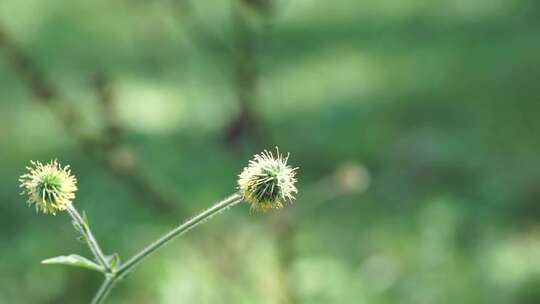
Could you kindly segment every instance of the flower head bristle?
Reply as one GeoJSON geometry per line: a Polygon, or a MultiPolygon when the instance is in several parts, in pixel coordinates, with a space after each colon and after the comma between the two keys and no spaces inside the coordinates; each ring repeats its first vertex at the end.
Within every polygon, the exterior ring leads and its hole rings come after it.
{"type": "Polygon", "coordinates": [[[264,210],[282,208],[284,203],[294,201],[294,194],[298,192],[295,186],[296,179],[295,177],[297,168],[291,168],[287,163],[289,155],[284,157],[276,147],[276,157],[272,152],[265,150],[259,154],[255,155],[253,159],[249,161],[248,165],[239,176],[238,183],[238,188],[245,201],[251,204],[253,210],[264,210]]]}
{"type": "Polygon", "coordinates": [[[28,173],[21,176],[19,180],[20,186],[23,190],[22,194],[28,195],[28,205],[35,204],[36,211],[40,211],[46,214],[56,214],[56,212],[66,210],[75,197],[76,186],[77,182],[76,178],[72,175],[68,165],[63,167],[55,160],[46,164],[36,161],[31,161],[31,166],[27,167],[28,173]]]}

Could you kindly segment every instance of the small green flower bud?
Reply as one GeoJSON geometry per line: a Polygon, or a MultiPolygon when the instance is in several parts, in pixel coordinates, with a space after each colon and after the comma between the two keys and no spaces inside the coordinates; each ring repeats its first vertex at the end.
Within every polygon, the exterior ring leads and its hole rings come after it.
{"type": "Polygon", "coordinates": [[[49,213],[55,215],[57,211],[62,211],[67,209],[75,197],[77,179],[71,173],[69,166],[62,167],[56,160],[44,165],[38,161],[31,161],[31,166],[27,167],[28,173],[21,176],[19,180],[20,186],[23,190],[22,194],[28,195],[28,205],[35,204],[36,211],[42,211],[45,215],[49,213]]]}
{"type": "Polygon", "coordinates": [[[296,179],[295,177],[297,168],[292,168],[287,165],[288,155],[284,158],[276,147],[277,153],[276,157],[270,152],[266,150],[258,155],[255,155],[253,159],[249,161],[248,165],[239,176],[238,183],[239,192],[243,197],[245,201],[251,204],[252,209],[264,211],[270,209],[277,209],[282,207],[285,202],[292,202],[294,199],[294,194],[298,192],[295,186],[296,179]]]}

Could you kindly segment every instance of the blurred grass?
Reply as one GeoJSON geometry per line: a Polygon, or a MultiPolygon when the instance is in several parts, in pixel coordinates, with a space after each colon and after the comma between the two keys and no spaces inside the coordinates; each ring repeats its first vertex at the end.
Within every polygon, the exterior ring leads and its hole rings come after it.
{"type": "MultiPolygon", "coordinates": [[[[462,1],[363,1],[341,0],[328,3],[313,1],[277,1],[270,28],[256,27],[262,38],[258,47],[260,97],[256,108],[271,136],[266,143],[291,152],[291,164],[300,167],[300,192],[295,209],[294,259],[282,275],[274,220],[290,211],[271,215],[249,215],[245,206],[229,212],[159,253],[114,291],[110,303],[283,303],[283,280],[292,286],[300,303],[538,303],[539,197],[540,106],[537,81],[540,77],[539,4],[534,0],[462,1]],[[341,197],[318,206],[301,190],[324,178],[345,161],[365,163],[373,179],[366,193],[341,197]]],[[[97,71],[111,76],[120,125],[126,130],[125,145],[134,150],[141,166],[157,188],[177,194],[191,214],[232,191],[242,165],[258,148],[249,138],[232,148],[222,144],[221,132],[239,111],[234,90],[230,9],[228,1],[95,1],[91,2],[3,0],[0,4],[0,24],[86,118],[85,132],[97,135],[102,121],[90,80],[97,71]]],[[[182,219],[158,214],[136,203],[138,199],[78,147],[44,105],[39,105],[4,57],[0,55],[0,243],[0,303],[86,303],[99,284],[99,276],[81,270],[41,266],[40,259],[86,249],[78,243],[66,217],[35,216],[18,195],[17,179],[30,159],[48,160],[54,157],[71,164],[81,183],[76,204],[88,213],[95,232],[107,251],[117,250],[124,258],[182,219]]]]}

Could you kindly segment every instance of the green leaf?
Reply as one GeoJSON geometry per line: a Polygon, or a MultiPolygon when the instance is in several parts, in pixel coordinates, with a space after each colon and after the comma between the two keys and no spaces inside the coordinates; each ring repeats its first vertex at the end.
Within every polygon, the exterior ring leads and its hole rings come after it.
{"type": "Polygon", "coordinates": [[[117,253],[113,253],[115,254],[109,255],[105,257],[108,264],[111,269],[115,269],[115,268],[120,266],[120,258],[118,254],[117,253]]]}
{"type": "Polygon", "coordinates": [[[103,272],[103,268],[99,265],[88,259],[78,255],[72,254],[67,256],[60,256],[47,259],[40,262],[43,264],[59,264],[86,268],[97,271],[103,272]]]}

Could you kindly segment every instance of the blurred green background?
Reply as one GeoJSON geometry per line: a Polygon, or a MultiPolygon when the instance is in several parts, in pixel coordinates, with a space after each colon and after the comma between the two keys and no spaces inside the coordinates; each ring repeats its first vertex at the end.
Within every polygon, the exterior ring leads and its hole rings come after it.
{"type": "Polygon", "coordinates": [[[93,230],[107,253],[118,252],[124,260],[172,226],[234,191],[236,177],[252,154],[274,146],[291,153],[290,164],[300,167],[297,202],[281,211],[264,214],[251,213],[245,204],[213,219],[152,257],[114,290],[108,303],[370,303],[374,304],[483,303],[540,304],[540,118],[540,2],[533,0],[372,0],[296,1],[274,0],[183,1],[164,0],[78,1],[56,0],[0,0],[0,303],[88,303],[102,280],[99,274],[75,268],[39,265],[42,259],[71,252],[91,256],[77,238],[66,215],[44,216],[25,206],[17,180],[30,160],[54,160],[71,165],[80,182],[75,205],[88,214],[93,230]]]}

